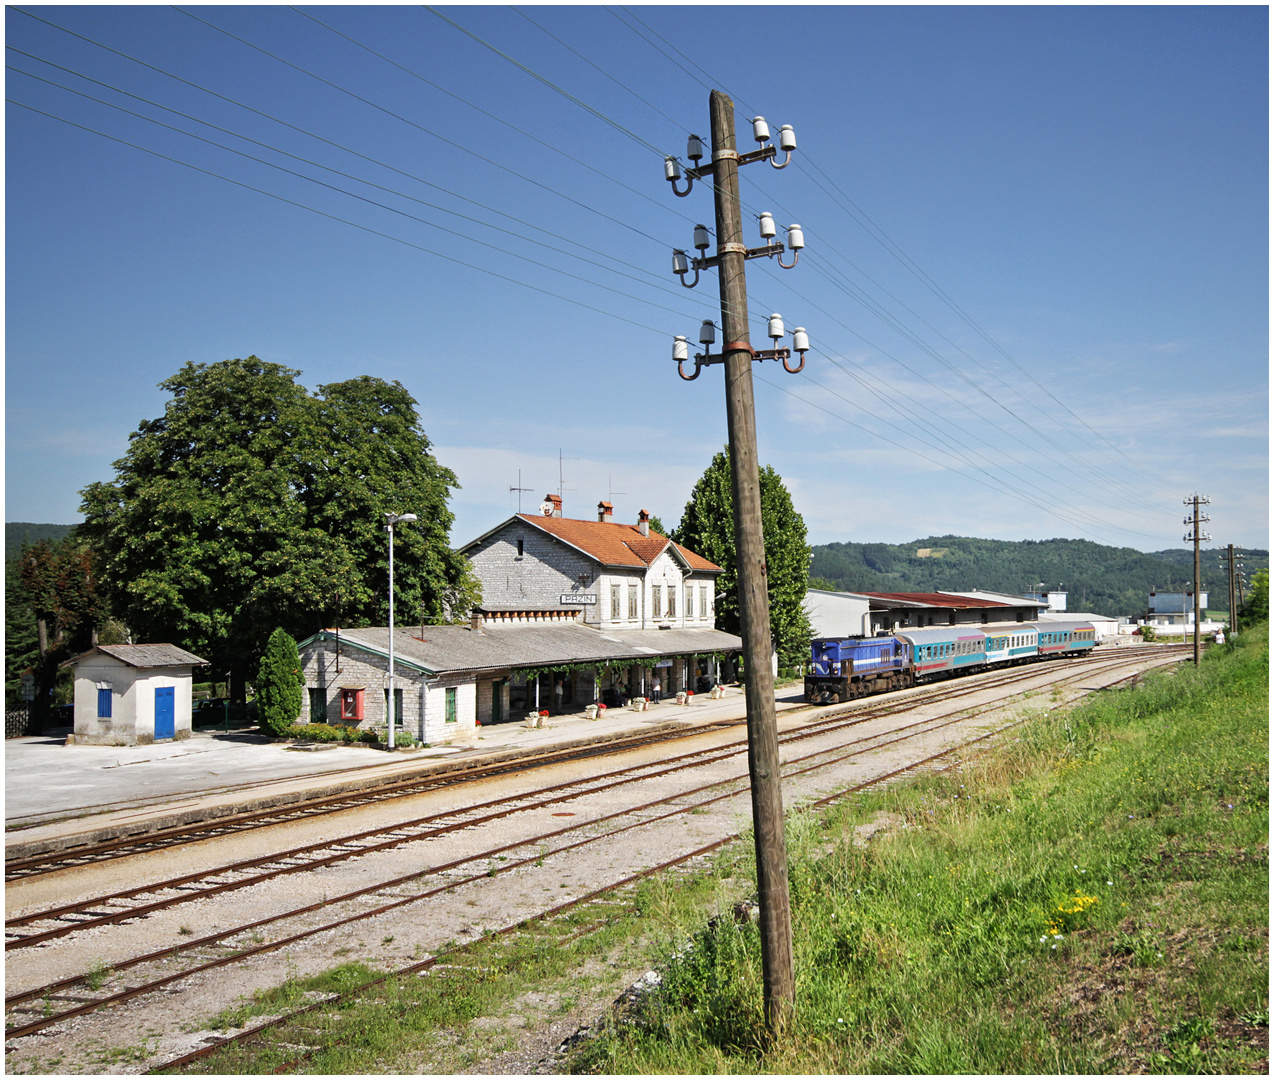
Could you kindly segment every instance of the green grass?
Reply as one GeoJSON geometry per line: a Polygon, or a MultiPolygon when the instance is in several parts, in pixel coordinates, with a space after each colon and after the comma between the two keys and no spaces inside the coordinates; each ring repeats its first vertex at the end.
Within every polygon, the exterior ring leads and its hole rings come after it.
{"type": "MultiPolygon", "coordinates": [[[[704,908],[712,906],[719,883],[708,874],[689,880],[647,882],[627,896],[630,906],[618,909],[613,902],[567,912],[553,920],[528,922],[515,934],[494,938],[448,954],[444,962],[420,976],[396,977],[301,1017],[273,1034],[271,1041],[230,1047],[186,1068],[187,1072],[218,1074],[268,1073],[298,1057],[297,1046],[323,1047],[305,1060],[301,1071],[314,1074],[454,1073],[464,1071],[507,1043],[511,1047],[520,1028],[528,994],[544,1000],[537,1008],[537,1017],[550,1019],[584,996],[598,999],[601,1010],[615,995],[616,972],[641,962],[640,937],[648,925],[692,925],[704,908]]],[[[279,987],[257,994],[198,1026],[230,1032],[364,985],[382,974],[364,963],[347,963],[314,978],[291,978],[279,987]]]]}
{"type": "MultiPolygon", "coordinates": [[[[1076,711],[1057,710],[1046,697],[1030,703],[1041,710],[1011,740],[947,775],[851,798],[822,813],[789,812],[788,846],[798,988],[793,1022],[783,1039],[768,1039],[763,1019],[761,963],[756,927],[731,916],[734,901],[755,891],[750,837],[720,853],[710,870],[651,880],[624,898],[631,907],[598,906],[455,952],[426,976],[395,979],[302,1018],[276,1036],[292,1046],[322,1046],[300,1066],[307,1073],[462,1072],[481,1066],[514,1041],[523,1016],[544,1023],[579,999],[607,1003],[623,985],[621,973],[653,967],[664,973],[663,987],[608,1025],[570,1060],[574,1071],[627,1074],[740,1072],[835,1073],[1251,1072],[1266,1069],[1268,1019],[1268,633],[1263,631],[1206,653],[1204,664],[1144,679],[1135,690],[1103,692],[1076,711]],[[884,823],[870,843],[856,843],[858,826],[884,823]]],[[[378,973],[364,964],[345,964],[315,979],[293,979],[217,1018],[212,1026],[236,1027],[366,983],[378,973]]],[[[247,1046],[225,1050],[191,1069],[215,1073],[269,1072],[297,1056],[297,1050],[247,1046]]]]}
{"type": "Polygon", "coordinates": [[[666,949],[662,990],[575,1059],[575,1070],[610,1073],[711,1072],[845,1073],[1250,1072],[1265,1068],[1268,1025],[1268,635],[1263,633],[1237,649],[1213,650],[1197,672],[1190,666],[1143,681],[1136,691],[1104,693],[1076,711],[1040,714],[1007,746],[967,764],[961,772],[849,801],[827,814],[790,814],[788,844],[798,992],[794,1020],[785,1037],[770,1041],[764,1026],[759,940],[755,926],[725,919],[666,949]],[[864,848],[853,844],[854,828],[884,816],[901,826],[864,848]]]}

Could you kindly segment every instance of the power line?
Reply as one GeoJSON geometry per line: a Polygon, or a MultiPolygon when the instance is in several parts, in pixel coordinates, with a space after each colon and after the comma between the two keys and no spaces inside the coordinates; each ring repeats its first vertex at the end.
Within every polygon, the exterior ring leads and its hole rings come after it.
{"type": "MultiPolygon", "coordinates": [[[[288,168],[267,160],[193,133],[155,119],[89,95],[83,93],[9,66],[10,70],[14,70],[31,78],[56,86],[69,92],[80,96],[155,125],[184,135],[188,137],[237,155],[295,177],[378,208],[382,209],[427,226],[433,229],[448,233],[484,247],[526,262],[534,266],[552,271],[626,298],[636,300],[675,314],[681,314],[677,310],[611,287],[591,279],[512,251],[505,247],[500,247],[429,220],[379,201],[367,197],[288,168]]],[[[338,174],[382,190],[391,190],[343,173],[338,174]]],[[[496,226],[481,222],[487,227],[514,235],[509,231],[496,226]]],[[[619,271],[610,271],[633,280],[639,280],[632,275],[624,274],[619,271]]],[[[549,246],[529,238],[521,237],[529,242],[544,246],[549,246]]],[[[303,159],[297,159],[320,168],[328,168],[303,159]]],[[[236,136],[251,142],[256,142],[243,136],[236,136]]],[[[603,263],[593,263],[593,265],[604,267],[603,263]]],[[[283,151],[276,151],[280,153],[287,153],[283,151]]],[[[393,194],[402,194],[397,191],[393,194]]],[[[562,251],[556,248],[551,250],[562,251]]],[[[402,196],[410,199],[410,196],[402,196]]],[[[593,260],[582,260],[589,262],[593,260]]],[[[334,172],[338,170],[328,170],[334,172]]]]}

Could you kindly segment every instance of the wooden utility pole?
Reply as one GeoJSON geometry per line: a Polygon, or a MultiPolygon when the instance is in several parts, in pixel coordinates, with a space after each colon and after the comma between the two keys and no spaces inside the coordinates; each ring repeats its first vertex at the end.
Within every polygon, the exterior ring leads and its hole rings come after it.
{"type": "Polygon", "coordinates": [[[1194,664],[1198,665],[1200,661],[1200,544],[1202,540],[1211,540],[1210,536],[1201,533],[1201,525],[1211,519],[1206,515],[1200,515],[1200,506],[1210,504],[1210,498],[1196,494],[1185,499],[1185,504],[1194,506],[1191,517],[1185,519],[1185,523],[1192,526],[1192,533],[1186,535],[1185,540],[1193,542],[1194,618],[1195,623],[1193,656],[1194,664]]]}
{"type": "Polygon", "coordinates": [[[1229,626],[1231,635],[1237,632],[1235,594],[1235,559],[1234,544],[1229,544],[1227,548],[1228,594],[1229,626]]]}
{"type": "Polygon", "coordinates": [[[748,741],[759,901],[766,1019],[772,1033],[781,1034],[790,1019],[795,997],[791,918],[774,692],[768,582],[762,526],[757,445],[745,275],[745,246],[743,242],[733,101],[715,89],[710,94],[712,156],[715,174],[715,210],[727,410],[741,627],[745,662],[748,741]]]}
{"type": "Polygon", "coordinates": [[[1241,554],[1236,554],[1234,544],[1229,544],[1225,555],[1228,583],[1229,622],[1231,634],[1237,633],[1239,629],[1238,621],[1240,608],[1243,602],[1242,589],[1242,573],[1243,563],[1241,554]]]}

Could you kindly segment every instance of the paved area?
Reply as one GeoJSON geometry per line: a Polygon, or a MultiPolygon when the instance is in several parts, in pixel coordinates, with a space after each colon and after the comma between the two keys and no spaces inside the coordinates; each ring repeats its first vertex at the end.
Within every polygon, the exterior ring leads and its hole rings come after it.
{"type": "MultiPolygon", "coordinates": [[[[519,720],[480,728],[470,743],[391,753],[362,746],[311,744],[312,750],[250,734],[200,729],[190,739],[135,747],[65,745],[70,729],[55,729],[43,735],[5,740],[5,847],[9,857],[117,836],[146,828],[163,827],[384,782],[384,778],[451,770],[459,766],[509,759],[552,746],[569,746],[617,738],[636,732],[745,719],[744,690],[729,686],[720,700],[697,694],[689,707],[667,701],[639,713],[628,708],[610,709],[594,721],[579,713],[547,718],[545,728],[529,729],[519,720]]],[[[779,713],[805,707],[799,685],[780,688],[776,704],[779,713]]]]}

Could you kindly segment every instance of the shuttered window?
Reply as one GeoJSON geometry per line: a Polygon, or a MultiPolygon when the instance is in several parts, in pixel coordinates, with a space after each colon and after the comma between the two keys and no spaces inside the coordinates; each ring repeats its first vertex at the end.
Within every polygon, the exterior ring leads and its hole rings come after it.
{"type": "Polygon", "coordinates": [[[112,715],[112,690],[109,688],[98,688],[97,695],[97,715],[99,719],[109,719],[112,715]]]}

